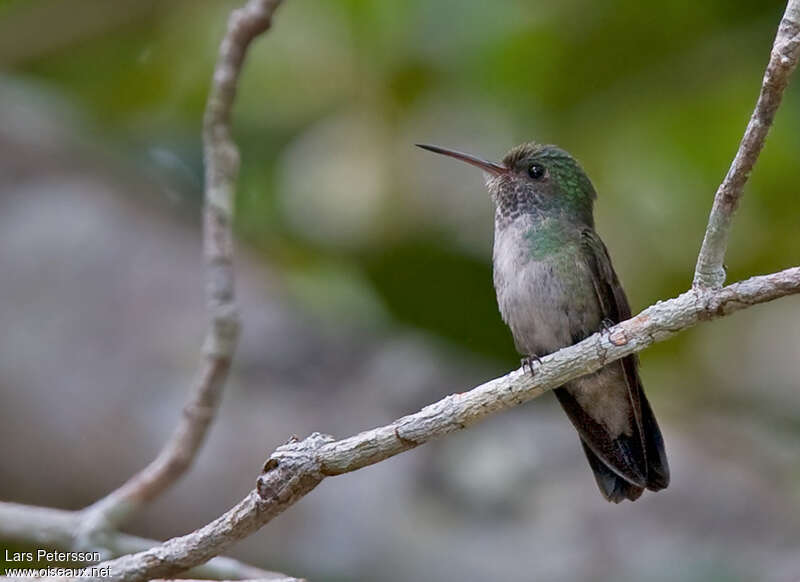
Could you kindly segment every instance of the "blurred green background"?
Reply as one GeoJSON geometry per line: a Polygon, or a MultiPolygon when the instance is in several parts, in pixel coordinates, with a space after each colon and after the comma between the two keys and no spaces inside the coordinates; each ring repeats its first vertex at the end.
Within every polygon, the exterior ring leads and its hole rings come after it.
{"type": "MultiPolygon", "coordinates": [[[[255,42],[247,58],[234,113],[235,136],[242,154],[235,229],[244,249],[268,266],[293,304],[318,327],[382,336],[420,330],[459,361],[482,362],[471,385],[518,365],[519,359],[497,311],[491,280],[492,209],[478,172],[413,148],[414,142],[437,143],[498,160],[514,144],[531,140],[561,145],[580,159],[599,193],[595,216],[635,311],[688,288],[714,192],[726,171],[751,112],[784,2],[723,0],[648,4],[631,0],[542,2],[519,0],[287,0],[276,15],[273,30],[255,42]]],[[[197,224],[202,182],[201,117],[218,45],[232,3],[197,0],[7,0],[0,3],[0,84],[64,118],[81,145],[162,186],[159,191],[179,218],[197,224]]],[[[782,446],[800,448],[800,371],[800,304],[792,298],[692,331],[642,353],[644,382],[668,436],[694,434],[686,439],[764,477],[758,489],[767,499],[780,489],[783,509],[794,516],[800,504],[797,458],[777,452],[779,472],[758,463],[782,446]],[[760,435],[752,450],[709,429],[709,414],[731,429],[744,422],[760,435]]],[[[796,185],[800,170],[800,89],[796,80],[789,88],[736,219],[726,263],[729,282],[798,264],[800,223],[796,185]]],[[[749,565],[736,565],[716,513],[707,527],[719,533],[721,552],[669,576],[671,580],[752,580],[749,565]]],[[[519,580],[626,579],[621,568],[598,575],[570,572],[566,566],[556,574],[520,573],[519,580]]],[[[777,537],[796,549],[800,530],[793,520],[777,537]]],[[[675,453],[678,476],[696,474],[675,453]]],[[[787,552],[783,572],[800,565],[787,552]]],[[[381,420],[365,418],[359,429],[381,420]]],[[[334,567],[319,576],[338,577],[334,567]]]]}
{"type": "MultiPolygon", "coordinates": [[[[751,109],[783,2],[665,3],[657,10],[632,1],[543,3],[505,0],[491,4],[463,0],[391,2],[299,0],[281,8],[275,29],[249,54],[235,115],[236,136],[244,156],[238,197],[238,235],[284,272],[310,307],[333,317],[362,317],[364,299],[395,321],[424,327],[470,349],[511,364],[517,359],[493,302],[490,273],[491,211],[478,174],[413,149],[414,141],[441,143],[498,159],[513,144],[531,140],[562,145],[581,159],[600,193],[598,220],[634,304],[639,308],[687,287],[713,192],[727,168],[751,109]]],[[[146,165],[161,165],[199,184],[202,168],[198,130],[217,46],[231,2],[11,2],[3,5],[2,59],[14,77],[51,87],[88,117],[104,146],[122,150],[146,165]]],[[[790,90],[764,156],[754,175],[731,242],[729,280],[788,266],[800,255],[797,215],[786,210],[795,193],[785,185],[800,152],[797,90],[790,90]]],[[[677,343],[653,350],[661,354],[679,348],[677,343]]]]}

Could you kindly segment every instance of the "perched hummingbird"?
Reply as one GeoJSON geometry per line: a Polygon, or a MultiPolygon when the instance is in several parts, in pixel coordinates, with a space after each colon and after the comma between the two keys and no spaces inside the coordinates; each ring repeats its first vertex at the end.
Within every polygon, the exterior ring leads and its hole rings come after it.
{"type": "MultiPolygon", "coordinates": [[[[608,326],[631,317],[628,301],[611,263],[607,249],[594,229],[593,206],[597,192],[579,164],[569,153],[555,146],[527,143],[513,148],[499,164],[436,146],[418,144],[421,148],[461,160],[483,170],[495,210],[494,249],[493,253],[494,285],[502,318],[510,328],[518,351],[528,365],[538,358],[579,341],[608,326]]],[[[631,355],[557,388],[554,393],[579,434],[580,441],[601,492],[607,500],[618,503],[624,499],[637,500],[645,489],[659,491],[669,484],[669,471],[662,436],[640,382],[637,356],[631,355]]]]}

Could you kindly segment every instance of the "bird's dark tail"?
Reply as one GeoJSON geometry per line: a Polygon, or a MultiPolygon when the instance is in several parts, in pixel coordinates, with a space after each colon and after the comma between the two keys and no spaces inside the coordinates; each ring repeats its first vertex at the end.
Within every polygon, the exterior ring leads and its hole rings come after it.
{"type": "Polygon", "coordinates": [[[592,451],[582,439],[580,441],[587,458],[590,466],[594,473],[597,484],[603,495],[607,500],[615,503],[619,503],[625,499],[633,501],[639,498],[643,492],[644,488],[632,484],[616,474],[603,463],[592,451]]]}
{"type": "Polygon", "coordinates": [[[642,421],[648,468],[647,477],[647,490],[658,491],[668,487],[670,480],[670,473],[662,435],[649,403],[640,385],[639,388],[641,401],[642,421]]]}
{"type": "Polygon", "coordinates": [[[579,433],[581,443],[600,490],[607,500],[618,503],[625,499],[633,501],[640,497],[645,489],[656,491],[663,489],[669,484],[669,470],[661,433],[638,377],[635,360],[626,358],[582,379],[569,383],[555,391],[559,401],[579,433]],[[626,417],[629,429],[610,431],[619,420],[626,417]]]}
{"type": "Polygon", "coordinates": [[[580,441],[601,493],[609,502],[618,503],[626,499],[634,501],[640,497],[645,489],[653,491],[658,491],[668,486],[670,477],[661,433],[645,395],[641,393],[642,419],[646,452],[647,466],[647,472],[644,487],[632,483],[620,476],[612,470],[593,452],[581,437],[580,441]]]}

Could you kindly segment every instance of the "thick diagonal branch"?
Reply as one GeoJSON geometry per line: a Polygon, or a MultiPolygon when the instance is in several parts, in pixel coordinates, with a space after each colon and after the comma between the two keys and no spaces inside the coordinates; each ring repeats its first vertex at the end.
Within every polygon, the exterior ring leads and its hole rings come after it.
{"type": "Polygon", "coordinates": [[[789,0],[777,32],[768,64],[765,71],[758,100],[736,154],[726,176],[716,192],[705,235],[697,262],[694,277],[694,286],[717,288],[725,283],[725,270],[723,265],[733,216],[743,193],[744,187],[763,147],[789,79],[800,58],[800,0],[789,0]]]}
{"type": "Polygon", "coordinates": [[[470,426],[493,414],[506,410],[530,400],[577,377],[594,371],[613,361],[639,351],[704,321],[727,315],[748,307],[800,292],[800,266],[777,273],[756,277],[717,290],[691,289],[678,297],[655,304],[635,317],[542,359],[533,376],[520,369],[465,392],[451,395],[393,423],[340,440],[319,434],[279,447],[266,463],[256,489],[230,511],[199,530],[138,554],[126,556],[101,564],[111,568],[111,580],[134,582],[155,577],[167,577],[203,562],[223,551],[236,541],[254,532],[308,493],[326,477],[351,472],[386,459],[447,434],[470,426]]]}
{"type": "Polygon", "coordinates": [[[182,417],[175,431],[158,455],[150,464],[117,489],[85,510],[82,526],[86,539],[84,545],[90,546],[103,543],[95,534],[116,528],[143,504],[153,500],[180,478],[190,467],[202,444],[216,413],[235,349],[240,327],[234,296],[232,213],[240,153],[232,139],[230,118],[239,76],[247,49],[251,41],[270,26],[272,16],[281,0],[252,0],[243,7],[232,12],[225,37],[221,45],[204,117],[205,198],[203,232],[207,303],[210,320],[203,351],[203,359],[182,417]]]}

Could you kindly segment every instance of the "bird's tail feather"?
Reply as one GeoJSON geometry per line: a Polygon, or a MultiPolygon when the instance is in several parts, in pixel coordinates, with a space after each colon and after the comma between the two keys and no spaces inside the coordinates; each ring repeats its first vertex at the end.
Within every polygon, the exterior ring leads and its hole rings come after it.
{"type": "Polygon", "coordinates": [[[668,486],[670,479],[670,473],[664,446],[663,438],[649,403],[640,385],[640,392],[642,419],[642,426],[644,434],[645,448],[647,460],[647,489],[654,491],[662,490],[668,486]]]}
{"type": "Polygon", "coordinates": [[[579,434],[583,448],[601,491],[607,500],[618,503],[624,499],[636,500],[645,489],[658,491],[667,487],[670,479],[669,470],[662,436],[649,403],[644,393],[635,365],[635,360],[631,359],[607,367],[583,380],[583,389],[573,382],[555,390],[556,396],[579,434]],[[611,434],[581,406],[576,396],[579,390],[588,388],[597,396],[615,390],[619,391],[625,389],[630,396],[624,403],[631,418],[638,417],[632,434],[611,434]],[[621,386],[617,383],[621,378],[626,383],[621,386]]]}
{"type": "Polygon", "coordinates": [[[607,500],[615,503],[619,503],[625,499],[633,501],[637,499],[642,495],[644,488],[632,484],[618,475],[606,466],[592,451],[585,442],[581,439],[581,444],[588,460],[590,466],[594,473],[596,481],[601,492],[607,500]]]}

